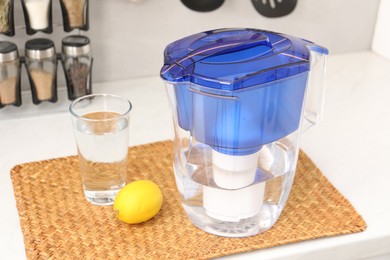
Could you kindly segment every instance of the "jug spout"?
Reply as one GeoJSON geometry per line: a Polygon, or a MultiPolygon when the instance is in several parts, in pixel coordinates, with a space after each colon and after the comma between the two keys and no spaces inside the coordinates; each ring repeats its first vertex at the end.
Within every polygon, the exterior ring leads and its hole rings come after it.
{"type": "Polygon", "coordinates": [[[310,70],[305,98],[305,103],[303,120],[302,125],[302,131],[304,132],[322,120],[324,97],[324,91],[325,89],[324,78],[328,53],[327,49],[309,42],[307,47],[310,51],[310,70]]]}

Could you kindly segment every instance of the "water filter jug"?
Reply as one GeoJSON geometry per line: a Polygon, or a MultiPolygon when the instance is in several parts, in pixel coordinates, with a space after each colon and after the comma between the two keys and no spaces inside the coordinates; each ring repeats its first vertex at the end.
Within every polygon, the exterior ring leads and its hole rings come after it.
{"type": "Polygon", "coordinates": [[[195,34],[176,41],[167,46],[164,53],[164,64],[161,70],[161,76],[165,82],[173,111],[173,116],[175,136],[173,141],[174,171],[176,182],[186,214],[194,225],[207,232],[221,236],[240,237],[255,235],[269,229],[277,220],[287,200],[292,185],[298,157],[300,134],[320,120],[323,100],[323,78],[328,50],[309,41],[283,34],[254,29],[220,29],[195,34]]]}

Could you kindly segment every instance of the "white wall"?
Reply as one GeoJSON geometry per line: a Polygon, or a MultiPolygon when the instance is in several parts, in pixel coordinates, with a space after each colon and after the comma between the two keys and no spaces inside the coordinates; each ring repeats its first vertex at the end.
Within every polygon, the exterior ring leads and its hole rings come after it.
{"type": "Polygon", "coordinates": [[[390,0],[381,0],[380,7],[378,12],[377,21],[375,29],[375,34],[373,40],[372,47],[373,51],[389,59],[390,59],[390,0]]]}
{"type": "MultiPolygon", "coordinates": [[[[293,13],[283,18],[265,18],[256,12],[250,0],[227,0],[218,10],[207,13],[199,13],[189,10],[178,0],[145,0],[138,3],[133,3],[128,0],[90,0],[91,8],[90,12],[91,28],[86,34],[91,38],[95,60],[93,74],[93,81],[107,81],[111,80],[154,75],[158,75],[163,59],[163,50],[168,43],[182,37],[198,32],[215,28],[232,27],[251,27],[277,31],[291,34],[311,40],[330,49],[331,53],[349,52],[370,49],[376,18],[379,0],[298,0],[298,5],[293,13]]],[[[22,53],[25,40],[33,38],[25,35],[24,29],[18,29],[15,37],[0,36],[0,40],[6,39],[17,43],[22,53]]],[[[56,26],[52,35],[38,34],[33,37],[47,37],[54,40],[59,52],[61,39],[66,35],[62,30],[62,26],[56,26]]],[[[20,5],[20,1],[15,1],[17,18],[16,23],[21,26],[24,22],[20,5]]],[[[53,0],[54,6],[54,22],[61,23],[58,0],[53,0]]],[[[59,75],[62,85],[64,76],[59,75]]],[[[60,66],[59,74],[63,74],[60,66]]]]}
{"type": "Polygon", "coordinates": [[[178,0],[148,0],[135,4],[127,0],[90,0],[93,8],[91,14],[94,23],[89,33],[93,41],[95,52],[96,61],[95,80],[105,80],[152,75],[157,75],[162,64],[163,51],[166,44],[184,36],[213,28],[234,27],[252,27],[278,31],[306,38],[329,48],[331,53],[348,52],[369,49],[371,42],[376,19],[378,0],[299,0],[295,11],[288,16],[275,19],[265,18],[256,12],[250,0],[226,0],[222,7],[215,11],[208,13],[199,13],[189,10],[178,0]]]}

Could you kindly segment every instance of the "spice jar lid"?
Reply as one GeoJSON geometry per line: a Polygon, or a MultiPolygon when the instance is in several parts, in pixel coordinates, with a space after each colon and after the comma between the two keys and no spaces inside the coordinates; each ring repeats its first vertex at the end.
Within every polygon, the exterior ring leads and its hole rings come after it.
{"type": "Polygon", "coordinates": [[[65,37],[62,41],[62,53],[66,55],[73,56],[77,56],[89,54],[91,49],[90,45],[90,41],[88,37],[79,35],[73,35],[71,36],[65,37]]]}
{"type": "Polygon", "coordinates": [[[1,41],[0,44],[0,62],[7,62],[15,60],[19,57],[17,47],[14,43],[6,41],[1,41]]]}
{"type": "Polygon", "coordinates": [[[41,59],[50,58],[56,55],[54,44],[51,40],[43,38],[36,38],[38,39],[33,39],[26,42],[25,47],[25,56],[29,58],[36,59],[41,59]]]}

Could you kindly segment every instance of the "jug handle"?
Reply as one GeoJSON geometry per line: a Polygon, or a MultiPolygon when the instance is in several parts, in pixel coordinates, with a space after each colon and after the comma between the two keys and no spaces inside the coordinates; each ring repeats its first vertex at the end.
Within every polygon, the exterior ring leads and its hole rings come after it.
{"type": "Polygon", "coordinates": [[[328,50],[320,46],[316,45],[311,42],[307,41],[308,43],[307,47],[310,51],[310,72],[308,77],[307,88],[305,98],[305,103],[303,119],[302,126],[302,131],[305,132],[313,126],[322,120],[324,103],[324,91],[325,89],[324,78],[326,67],[326,63],[328,54],[328,50]]]}

